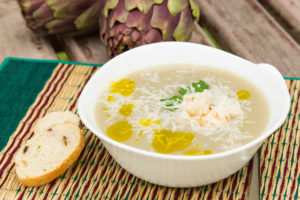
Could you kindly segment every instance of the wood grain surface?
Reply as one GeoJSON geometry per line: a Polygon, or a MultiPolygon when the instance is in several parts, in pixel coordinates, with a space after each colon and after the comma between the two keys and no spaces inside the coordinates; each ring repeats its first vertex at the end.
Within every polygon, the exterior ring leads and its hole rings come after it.
{"type": "Polygon", "coordinates": [[[281,25],[285,27],[285,28],[294,38],[299,44],[300,42],[300,1],[298,0],[260,0],[260,1],[276,19],[281,25]]]}
{"type": "Polygon", "coordinates": [[[69,37],[61,37],[62,43],[63,43],[63,47],[69,56],[72,61],[85,62],[90,63],[103,64],[108,61],[109,58],[107,54],[105,46],[101,43],[100,38],[97,34],[96,34],[88,36],[75,38],[69,37]]]}
{"type": "Polygon", "coordinates": [[[55,53],[52,47],[48,41],[44,38],[37,35],[32,32],[27,28],[19,7],[16,1],[12,0],[0,0],[0,64],[5,57],[23,57],[27,58],[48,59],[56,59],[55,53]]]}
{"type": "Polygon", "coordinates": [[[216,0],[197,0],[201,7],[201,15],[200,20],[208,29],[222,47],[226,50],[257,63],[270,63],[279,69],[284,76],[300,76],[300,47],[291,37],[267,12],[257,0],[228,0],[224,1],[216,0]]]}
{"type": "Polygon", "coordinates": [[[200,26],[196,23],[194,23],[194,29],[192,33],[191,38],[190,37],[189,42],[197,43],[202,44],[209,46],[214,46],[213,44],[209,38],[204,32],[200,26]]]}

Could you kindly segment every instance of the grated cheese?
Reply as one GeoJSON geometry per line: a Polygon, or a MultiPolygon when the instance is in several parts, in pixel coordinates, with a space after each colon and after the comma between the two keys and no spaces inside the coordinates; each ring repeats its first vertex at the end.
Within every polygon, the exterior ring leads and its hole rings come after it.
{"type": "MultiPolygon", "coordinates": [[[[99,102],[105,108],[104,112],[110,116],[106,118],[105,123],[109,126],[113,124],[117,121],[125,120],[129,122],[132,126],[133,135],[137,138],[142,136],[146,138],[149,143],[153,141],[154,130],[167,129],[174,131],[191,132],[202,137],[208,137],[211,141],[219,143],[219,149],[226,150],[232,149],[240,145],[243,140],[254,137],[249,133],[239,128],[253,122],[247,120],[247,112],[251,112],[251,100],[245,100],[242,101],[237,98],[236,92],[231,89],[228,81],[218,79],[214,76],[209,75],[201,79],[209,85],[209,89],[203,91],[200,95],[206,95],[210,100],[211,112],[203,117],[203,120],[209,122],[200,127],[198,120],[200,116],[190,116],[185,110],[183,104],[175,104],[172,108],[177,109],[172,112],[166,109],[165,104],[159,100],[173,96],[180,88],[193,85],[192,83],[199,80],[192,80],[187,84],[182,84],[182,76],[178,76],[173,83],[167,84],[162,87],[155,87],[148,83],[158,84],[162,81],[159,73],[147,71],[141,73],[140,77],[147,83],[145,84],[136,84],[136,88],[132,95],[125,97],[117,93],[110,93],[109,88],[102,93],[101,99],[114,99],[114,102],[103,101],[99,102]],[[120,116],[119,111],[123,105],[134,104],[131,114],[128,116],[120,116]],[[225,121],[226,116],[231,116],[230,122],[225,121]],[[147,126],[142,121],[147,119],[151,119],[145,122],[147,122],[147,126]],[[220,119],[216,118],[216,112],[220,119]],[[151,125],[148,125],[151,121],[151,125]]],[[[193,70],[177,71],[181,73],[189,73],[193,70]]],[[[197,95],[193,87],[190,95],[197,95]]],[[[169,77],[167,80],[171,80],[169,77]]],[[[192,142],[198,142],[197,140],[192,142]]]]}

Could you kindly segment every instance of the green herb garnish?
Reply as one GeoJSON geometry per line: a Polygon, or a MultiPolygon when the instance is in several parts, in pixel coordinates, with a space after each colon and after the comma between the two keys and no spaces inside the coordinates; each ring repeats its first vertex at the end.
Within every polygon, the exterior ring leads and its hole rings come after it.
{"type": "Polygon", "coordinates": [[[179,91],[178,91],[181,96],[183,96],[188,93],[191,93],[192,91],[191,87],[189,86],[185,88],[180,88],[179,91]]]}
{"type": "MultiPolygon", "coordinates": [[[[172,111],[174,111],[178,109],[179,108],[174,108],[175,105],[182,103],[183,99],[183,97],[185,94],[192,93],[192,88],[189,86],[185,87],[187,88],[180,88],[178,91],[178,92],[180,96],[174,95],[176,96],[169,97],[171,98],[160,99],[161,102],[165,102],[165,106],[167,110],[172,111]]],[[[206,89],[209,89],[209,87],[204,81],[200,80],[200,81],[193,83],[192,84],[193,90],[197,93],[202,92],[206,89]]]]}
{"type": "Polygon", "coordinates": [[[184,95],[188,92],[187,89],[183,88],[180,88],[178,92],[179,92],[179,94],[183,96],[184,95]]]}
{"type": "Polygon", "coordinates": [[[178,109],[176,108],[172,108],[176,105],[182,103],[183,99],[181,96],[171,96],[173,97],[162,99],[160,99],[161,102],[165,102],[165,106],[169,108],[165,108],[168,110],[173,111],[178,109]]]}
{"type": "Polygon", "coordinates": [[[195,90],[195,92],[203,92],[204,90],[209,88],[209,87],[204,81],[200,80],[200,81],[193,83],[192,84],[192,85],[195,90]]]}

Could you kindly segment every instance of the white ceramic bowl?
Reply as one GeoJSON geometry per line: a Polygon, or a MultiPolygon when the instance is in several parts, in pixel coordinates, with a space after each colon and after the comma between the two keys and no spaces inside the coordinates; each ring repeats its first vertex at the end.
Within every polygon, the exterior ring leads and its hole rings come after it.
{"type": "Polygon", "coordinates": [[[78,108],[80,117],[83,122],[94,134],[100,138],[106,148],[112,156],[121,166],[134,175],[149,182],[165,186],[180,187],[187,187],[204,185],[215,182],[229,176],[240,169],[250,160],[266,138],[282,125],[285,120],[289,110],[290,104],[290,97],[284,79],[278,70],[269,64],[255,64],[239,57],[214,48],[198,44],[179,42],[163,42],[142,46],[128,51],[112,59],[99,69],[86,85],[79,99],[79,103],[78,108]],[[123,77],[128,74],[147,67],[169,64],[192,64],[209,66],[227,70],[247,79],[259,88],[265,95],[270,106],[270,119],[267,127],[264,133],[260,137],[245,145],[235,149],[221,153],[205,156],[178,156],[161,154],[149,152],[131,147],[115,141],[106,136],[98,127],[95,120],[94,111],[95,104],[98,100],[99,95],[105,85],[110,81],[123,77]]]}

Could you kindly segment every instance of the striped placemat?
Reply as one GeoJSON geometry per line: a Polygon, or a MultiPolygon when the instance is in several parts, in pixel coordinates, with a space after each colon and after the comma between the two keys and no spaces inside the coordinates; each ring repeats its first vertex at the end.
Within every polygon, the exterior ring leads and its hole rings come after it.
{"type": "Polygon", "coordinates": [[[300,122],[300,79],[296,79],[292,80],[286,80],[289,90],[291,98],[291,108],[287,119],[282,127],[269,137],[267,141],[263,145],[260,150],[260,199],[263,200],[285,199],[294,200],[300,199],[300,133],[299,128],[300,122]]]}
{"type": "Polygon", "coordinates": [[[200,187],[188,188],[171,188],[155,185],[142,180],[130,174],[120,167],[108,153],[102,145],[101,141],[89,131],[85,129],[86,145],[78,161],[61,176],[51,183],[41,187],[25,187],[21,185],[16,176],[13,156],[20,146],[29,138],[34,134],[32,130],[37,119],[44,116],[47,112],[69,110],[75,113],[77,112],[77,100],[84,86],[92,75],[98,68],[90,66],[86,66],[60,63],[56,66],[48,80],[9,139],[6,145],[0,153],[0,199],[108,199],[214,199],[247,199],[248,197],[251,173],[252,169],[252,161],[235,174],[219,182],[213,184],[200,187]]]}

